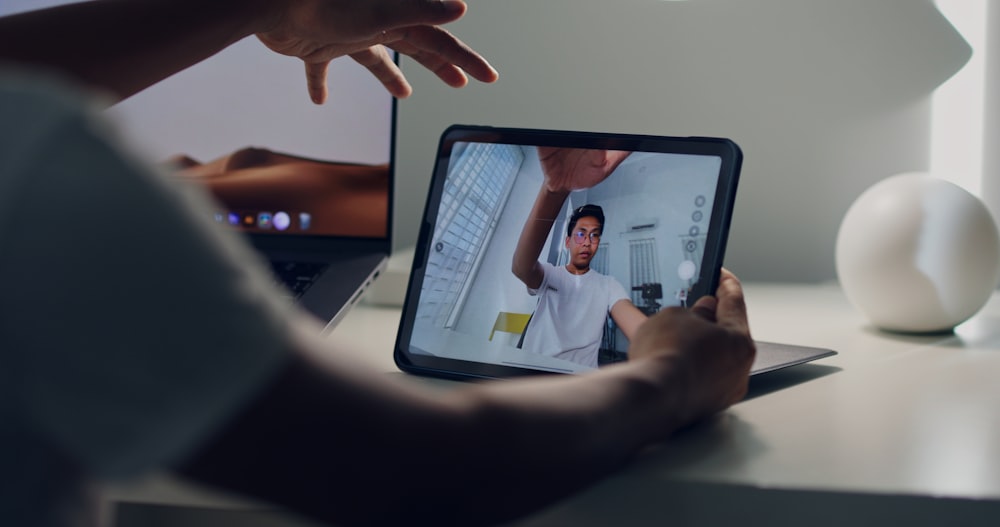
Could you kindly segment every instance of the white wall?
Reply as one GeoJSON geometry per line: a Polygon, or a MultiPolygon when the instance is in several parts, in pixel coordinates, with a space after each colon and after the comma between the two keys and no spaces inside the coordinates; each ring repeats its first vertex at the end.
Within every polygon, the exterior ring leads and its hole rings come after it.
{"type": "Polygon", "coordinates": [[[996,147],[1000,142],[1000,2],[993,0],[987,4],[987,39],[986,44],[989,50],[986,56],[985,73],[985,102],[983,143],[984,147],[982,197],[990,208],[995,220],[1000,221],[1000,150],[996,147]]]}
{"type": "Polygon", "coordinates": [[[683,3],[646,0],[471,0],[468,15],[448,28],[489,58],[502,74],[496,85],[474,85],[456,91],[404,57],[403,68],[416,88],[413,98],[400,102],[395,246],[413,245],[423,200],[428,184],[437,137],[451,123],[680,135],[727,136],[741,145],[746,156],[726,265],[748,280],[814,281],[834,278],[833,253],[837,227],[849,204],[871,183],[895,173],[928,168],[929,93],[968,60],[969,48],[928,0],[691,0],[683,3]]]}

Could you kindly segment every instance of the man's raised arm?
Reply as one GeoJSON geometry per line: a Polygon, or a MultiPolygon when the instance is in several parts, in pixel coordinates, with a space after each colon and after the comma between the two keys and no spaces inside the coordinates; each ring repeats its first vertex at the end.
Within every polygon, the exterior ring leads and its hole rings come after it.
{"type": "Polygon", "coordinates": [[[512,266],[513,273],[528,287],[533,289],[540,286],[543,278],[543,271],[538,259],[544,246],[547,237],[569,193],[565,190],[553,191],[543,185],[519,237],[515,251],[512,266]]]}

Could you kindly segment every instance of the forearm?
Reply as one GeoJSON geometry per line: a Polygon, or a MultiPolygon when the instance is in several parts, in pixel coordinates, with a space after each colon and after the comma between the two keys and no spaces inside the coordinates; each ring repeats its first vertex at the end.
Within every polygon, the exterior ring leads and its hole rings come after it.
{"type": "Polygon", "coordinates": [[[626,464],[641,448],[661,436],[670,419],[659,385],[649,382],[634,364],[588,376],[553,376],[533,380],[497,381],[449,392],[436,404],[443,404],[444,417],[438,417],[440,409],[434,409],[391,434],[403,438],[386,452],[407,451],[396,458],[395,471],[388,477],[401,492],[396,493],[397,504],[382,511],[385,515],[378,523],[393,525],[405,524],[468,525],[500,523],[537,511],[590,485],[626,464]]]}
{"type": "Polygon", "coordinates": [[[648,382],[649,369],[635,363],[606,369],[586,377],[569,376],[516,383],[497,382],[437,394],[380,376],[344,376],[301,364],[292,367],[254,407],[187,463],[183,472],[199,480],[255,495],[333,522],[348,524],[378,524],[423,523],[467,525],[498,522],[533,511],[591,483],[621,465],[641,447],[668,427],[669,408],[655,383],[648,382]]]}
{"type": "Polygon", "coordinates": [[[610,312],[613,320],[629,342],[632,342],[640,326],[646,321],[648,317],[628,299],[622,299],[615,303],[612,307],[610,312]]]}
{"type": "Polygon", "coordinates": [[[569,193],[564,191],[550,191],[543,185],[530,212],[516,246],[512,264],[512,270],[523,282],[527,279],[538,260],[546,240],[569,193]]]}
{"type": "Polygon", "coordinates": [[[123,99],[214,54],[258,29],[257,24],[264,20],[256,0],[98,0],[67,5],[0,18],[0,59],[32,67],[56,70],[123,99]]]}
{"type": "Polygon", "coordinates": [[[476,434],[489,434],[469,457],[482,460],[478,477],[467,479],[479,484],[452,491],[464,493],[462,505],[470,515],[479,510],[492,510],[500,521],[532,512],[587,487],[608,474],[621,468],[644,447],[666,437],[681,424],[674,417],[673,399],[664,394],[664,379],[653,380],[648,364],[624,363],[589,375],[548,378],[528,383],[522,381],[494,383],[483,387],[478,410],[483,416],[472,421],[476,434]]]}

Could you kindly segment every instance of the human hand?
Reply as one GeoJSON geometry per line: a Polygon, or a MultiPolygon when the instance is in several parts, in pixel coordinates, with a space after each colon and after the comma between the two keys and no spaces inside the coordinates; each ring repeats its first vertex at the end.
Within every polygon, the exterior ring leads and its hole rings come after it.
{"type": "Polygon", "coordinates": [[[545,187],[551,192],[565,192],[582,189],[590,188],[605,180],[630,153],[625,151],[546,147],[538,147],[538,152],[545,178],[545,187]]]}
{"type": "Polygon", "coordinates": [[[414,59],[450,86],[461,87],[468,83],[467,74],[482,82],[494,82],[498,75],[484,58],[439,25],[457,20],[465,13],[467,6],[462,0],[289,0],[284,2],[272,2],[274,9],[266,15],[257,36],[268,47],[277,53],[297,57],[304,61],[309,93],[313,103],[322,104],[327,96],[326,78],[329,62],[335,58],[346,55],[368,69],[394,97],[406,97],[412,93],[411,87],[385,47],[391,48],[414,59]]]}
{"type": "Polygon", "coordinates": [[[671,383],[681,383],[671,392],[675,424],[683,425],[724,409],[742,399],[748,387],[749,371],[755,355],[755,347],[750,335],[742,288],[736,276],[723,268],[716,296],[700,298],[691,309],[673,308],[662,311],[642,323],[630,347],[630,360],[651,360],[663,365],[671,383]]]}

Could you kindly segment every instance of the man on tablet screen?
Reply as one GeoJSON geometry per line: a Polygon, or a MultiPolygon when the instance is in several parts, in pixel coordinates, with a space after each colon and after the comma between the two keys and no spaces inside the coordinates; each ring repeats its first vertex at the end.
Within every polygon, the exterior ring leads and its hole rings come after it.
{"type": "Polygon", "coordinates": [[[539,297],[538,305],[525,331],[523,350],[567,360],[584,365],[597,367],[599,350],[607,316],[611,317],[629,340],[646,317],[631,301],[625,288],[613,277],[600,274],[589,266],[599,247],[605,220],[603,209],[591,203],[574,209],[568,224],[564,243],[570,255],[569,262],[561,268],[538,260],[550,231],[570,192],[591,187],[604,180],[627,156],[629,152],[540,147],[538,151],[544,175],[544,181],[517,244],[511,270],[527,286],[529,294],[539,297]]]}

